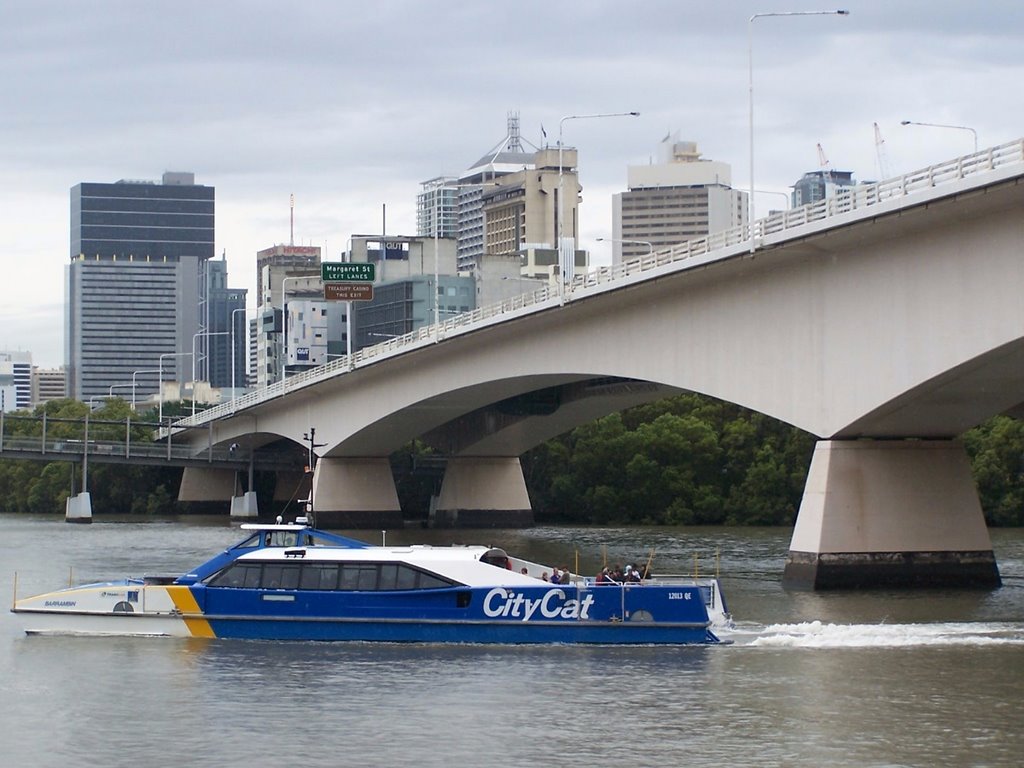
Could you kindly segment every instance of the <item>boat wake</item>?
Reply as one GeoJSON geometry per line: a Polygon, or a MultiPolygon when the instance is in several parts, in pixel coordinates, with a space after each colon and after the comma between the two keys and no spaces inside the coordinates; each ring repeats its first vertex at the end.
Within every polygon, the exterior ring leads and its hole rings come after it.
{"type": "Polygon", "coordinates": [[[828,648],[884,648],[888,647],[1024,645],[1024,623],[973,623],[891,624],[834,624],[815,621],[792,624],[777,624],[759,628],[738,626],[727,636],[737,644],[757,647],[828,648]]]}

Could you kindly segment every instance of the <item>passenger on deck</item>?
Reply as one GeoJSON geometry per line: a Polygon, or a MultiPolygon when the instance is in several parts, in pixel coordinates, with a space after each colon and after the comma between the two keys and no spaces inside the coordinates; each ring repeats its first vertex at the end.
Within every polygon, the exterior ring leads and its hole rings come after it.
{"type": "Polygon", "coordinates": [[[561,578],[561,574],[558,568],[554,567],[552,572],[550,580],[551,584],[558,584],[562,583],[561,578]]]}
{"type": "Polygon", "coordinates": [[[520,572],[521,572],[522,575],[528,575],[528,568],[524,567],[522,567],[520,572]]]}
{"type": "Polygon", "coordinates": [[[597,575],[595,582],[597,584],[602,585],[611,583],[611,578],[609,574],[609,569],[606,565],[597,575]]]}
{"type": "Polygon", "coordinates": [[[543,581],[548,582],[549,578],[547,571],[543,572],[541,577],[543,581]]]}

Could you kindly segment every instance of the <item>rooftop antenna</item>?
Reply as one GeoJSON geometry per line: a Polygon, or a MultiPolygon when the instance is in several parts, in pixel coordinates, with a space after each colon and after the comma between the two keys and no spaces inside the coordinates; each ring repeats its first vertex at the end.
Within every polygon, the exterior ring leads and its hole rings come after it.
{"type": "Polygon", "coordinates": [[[290,194],[290,245],[294,247],[294,205],[295,201],[294,198],[294,194],[290,194]]]}
{"type": "Polygon", "coordinates": [[[520,131],[520,117],[518,111],[509,111],[507,114],[507,151],[514,152],[523,152],[520,131]]]}

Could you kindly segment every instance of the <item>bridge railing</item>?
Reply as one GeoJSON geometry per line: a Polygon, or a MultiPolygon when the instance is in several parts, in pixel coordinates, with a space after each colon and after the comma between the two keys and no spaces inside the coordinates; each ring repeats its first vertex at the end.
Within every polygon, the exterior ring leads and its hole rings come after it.
{"type": "Polygon", "coordinates": [[[437,341],[454,332],[487,322],[503,315],[550,306],[553,299],[566,300],[578,289],[615,282],[673,264],[719,252],[726,258],[741,244],[756,244],[767,237],[875,206],[1002,167],[1024,163],[1024,138],[1013,141],[879,182],[838,188],[834,197],[798,208],[774,213],[752,223],[691,240],[620,264],[601,267],[575,277],[564,293],[551,286],[461,314],[441,322],[360,350],[349,357],[343,357],[275,383],[177,422],[176,427],[192,427],[332,377],[370,362],[437,341]]]}

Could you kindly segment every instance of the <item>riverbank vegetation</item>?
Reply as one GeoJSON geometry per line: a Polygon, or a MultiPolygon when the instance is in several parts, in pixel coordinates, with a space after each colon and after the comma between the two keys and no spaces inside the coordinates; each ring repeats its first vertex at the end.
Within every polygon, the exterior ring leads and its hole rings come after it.
{"type": "MultiPolygon", "coordinates": [[[[536,519],[541,522],[640,525],[793,525],[816,439],[811,435],[763,415],[696,394],[684,394],[607,416],[540,445],[522,457],[522,464],[536,519]]],[[[1000,415],[962,435],[989,525],[1024,526],[1024,421],[1000,415]]],[[[209,506],[176,502],[181,469],[89,463],[89,482],[93,511],[116,510],[123,514],[170,514],[209,511],[209,506]]],[[[82,482],[71,463],[0,460],[0,508],[7,512],[62,513],[67,496],[82,482]]],[[[431,494],[437,492],[444,461],[417,441],[392,456],[397,489],[407,518],[426,517],[431,494]]],[[[72,399],[50,402],[25,415],[48,416],[47,438],[82,439],[80,423],[89,407],[72,399]]],[[[115,397],[90,414],[90,440],[123,440],[131,406],[115,397]]],[[[3,436],[40,435],[39,421],[8,419],[3,436]]],[[[132,440],[151,440],[151,428],[132,426],[132,440]]],[[[133,416],[132,423],[154,419],[156,413],[133,416]]]]}

